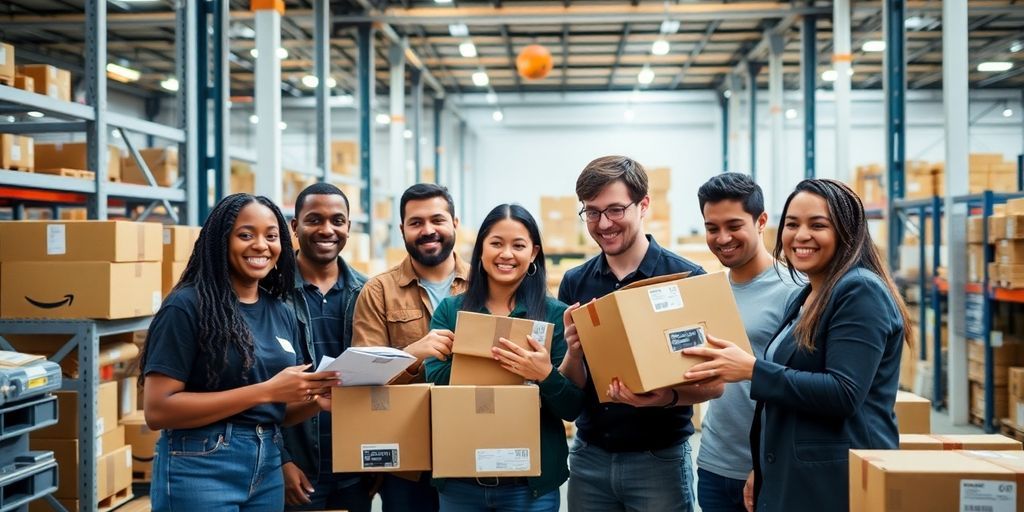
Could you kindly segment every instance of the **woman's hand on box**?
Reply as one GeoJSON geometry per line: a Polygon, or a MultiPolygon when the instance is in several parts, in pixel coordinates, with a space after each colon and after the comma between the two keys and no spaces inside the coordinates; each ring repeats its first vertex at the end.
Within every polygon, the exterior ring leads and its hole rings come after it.
{"type": "Polygon", "coordinates": [[[499,362],[503,368],[528,380],[537,381],[543,381],[551,374],[552,366],[548,350],[531,336],[527,335],[527,340],[531,349],[525,349],[504,338],[499,338],[502,347],[492,347],[492,354],[495,360],[499,362]]]}
{"type": "Polygon", "coordinates": [[[707,346],[683,349],[683,355],[701,357],[709,359],[693,366],[683,375],[689,381],[701,381],[707,379],[720,379],[726,382],[736,382],[752,379],[756,358],[729,341],[716,338],[707,334],[707,346]]]}

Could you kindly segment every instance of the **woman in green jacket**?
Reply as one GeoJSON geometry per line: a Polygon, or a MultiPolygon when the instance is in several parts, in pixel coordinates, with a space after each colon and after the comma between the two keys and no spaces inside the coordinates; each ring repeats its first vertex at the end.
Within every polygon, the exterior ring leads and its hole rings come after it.
{"type": "MultiPolygon", "coordinates": [[[[505,369],[537,384],[541,401],[541,476],[532,478],[471,478],[437,481],[440,492],[440,507],[442,512],[524,511],[529,512],[557,512],[560,503],[559,486],[568,479],[567,459],[568,453],[562,420],[574,421],[582,408],[583,392],[564,377],[557,369],[566,353],[562,315],[567,306],[548,295],[543,251],[537,223],[527,210],[516,204],[503,204],[494,208],[485,218],[479,230],[471,261],[471,272],[465,294],[447,298],[439,304],[432,317],[431,328],[455,330],[458,310],[545,321],[555,325],[550,349],[528,337],[531,349],[523,349],[502,338],[501,347],[492,348],[493,356],[505,369]]],[[[451,360],[427,359],[425,363],[427,381],[440,385],[448,385],[451,371],[451,360]]]]}

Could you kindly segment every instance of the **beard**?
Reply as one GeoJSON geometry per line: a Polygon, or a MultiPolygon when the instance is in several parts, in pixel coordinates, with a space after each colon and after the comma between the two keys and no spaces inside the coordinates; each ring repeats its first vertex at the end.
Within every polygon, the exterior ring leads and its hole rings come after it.
{"type": "Polygon", "coordinates": [[[405,240],[405,246],[410,257],[424,266],[431,267],[438,265],[448,259],[454,248],[455,242],[454,237],[445,237],[440,234],[435,232],[434,234],[421,237],[412,242],[405,240]],[[434,254],[426,254],[419,250],[418,245],[433,242],[440,242],[440,249],[434,254]]]}

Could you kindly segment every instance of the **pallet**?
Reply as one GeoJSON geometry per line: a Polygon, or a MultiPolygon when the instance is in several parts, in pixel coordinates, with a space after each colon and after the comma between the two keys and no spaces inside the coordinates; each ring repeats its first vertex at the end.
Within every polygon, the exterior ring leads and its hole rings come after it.
{"type": "Polygon", "coordinates": [[[103,499],[98,502],[97,507],[98,512],[107,512],[115,509],[131,501],[134,497],[131,486],[129,486],[114,493],[114,494],[103,499]]]}
{"type": "Polygon", "coordinates": [[[58,168],[54,169],[36,169],[34,172],[59,176],[70,177],[81,179],[95,179],[95,173],[91,171],[63,168],[58,168]]]}
{"type": "Polygon", "coordinates": [[[16,171],[31,173],[35,172],[34,167],[29,167],[13,165],[9,165],[5,170],[9,170],[16,171]]]}
{"type": "Polygon", "coordinates": [[[152,509],[150,498],[147,496],[142,496],[129,502],[120,507],[117,512],[150,512],[152,509]]]}
{"type": "Polygon", "coordinates": [[[969,418],[969,422],[977,427],[984,428],[985,424],[982,416],[976,415],[972,413],[969,418]]]}
{"type": "Polygon", "coordinates": [[[0,84],[5,85],[10,87],[14,87],[14,77],[12,77],[0,76],[0,84]]]}
{"type": "Polygon", "coordinates": [[[1003,419],[1001,422],[1000,433],[1006,436],[1022,442],[1024,442],[1024,431],[1020,427],[1013,423],[1008,419],[1003,419]]]}

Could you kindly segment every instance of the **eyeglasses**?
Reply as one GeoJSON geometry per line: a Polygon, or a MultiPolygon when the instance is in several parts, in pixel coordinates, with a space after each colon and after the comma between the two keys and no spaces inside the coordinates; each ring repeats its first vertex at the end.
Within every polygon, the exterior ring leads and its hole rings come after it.
{"type": "Polygon", "coordinates": [[[610,206],[602,210],[585,209],[579,212],[580,219],[590,223],[599,222],[602,215],[611,221],[620,220],[624,217],[625,213],[628,208],[637,203],[631,203],[625,206],[617,205],[610,206]]]}

